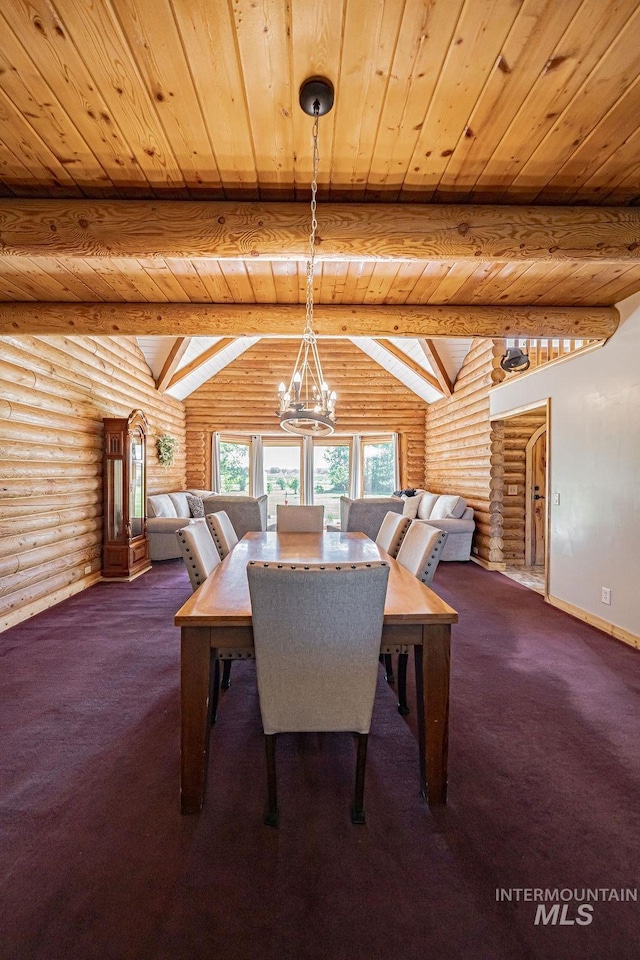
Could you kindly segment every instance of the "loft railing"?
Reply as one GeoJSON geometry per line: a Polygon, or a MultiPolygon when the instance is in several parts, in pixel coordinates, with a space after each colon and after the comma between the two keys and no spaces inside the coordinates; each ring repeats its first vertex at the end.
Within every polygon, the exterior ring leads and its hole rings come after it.
{"type": "Polygon", "coordinates": [[[587,339],[552,338],[533,338],[529,339],[521,338],[514,338],[504,340],[505,348],[518,347],[530,356],[530,369],[540,366],[558,358],[581,350],[598,341],[587,339]]]}

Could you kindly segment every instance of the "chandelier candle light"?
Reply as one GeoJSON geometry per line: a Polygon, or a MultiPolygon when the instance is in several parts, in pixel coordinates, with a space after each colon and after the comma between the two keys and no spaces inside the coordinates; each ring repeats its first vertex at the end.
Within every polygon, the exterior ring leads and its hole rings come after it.
{"type": "Polygon", "coordinates": [[[328,80],[321,78],[310,78],[301,85],[299,99],[302,110],[314,118],[313,129],[313,174],[311,188],[311,226],[306,276],[306,320],[299,351],[288,389],[282,381],[278,387],[279,406],[278,415],[281,427],[287,432],[307,436],[328,436],[334,432],[336,395],[324,380],[313,323],[313,285],[315,261],[315,250],[318,160],[318,118],[332,109],[334,97],[333,88],[328,80]]]}

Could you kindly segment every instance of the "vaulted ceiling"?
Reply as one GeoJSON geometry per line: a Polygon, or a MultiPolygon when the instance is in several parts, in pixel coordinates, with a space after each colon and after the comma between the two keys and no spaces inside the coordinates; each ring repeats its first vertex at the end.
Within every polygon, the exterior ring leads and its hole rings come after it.
{"type": "Polygon", "coordinates": [[[640,44],[639,0],[283,0],[58,0],[3,0],[0,20],[0,333],[121,333],[137,335],[162,388],[183,396],[261,337],[296,336],[303,323],[311,164],[311,122],[298,105],[299,84],[310,75],[325,75],[335,84],[336,106],[320,123],[318,260],[314,287],[317,332],[326,337],[348,336],[428,401],[447,391],[471,336],[541,335],[604,338],[616,329],[614,303],[640,289],[640,44]]]}

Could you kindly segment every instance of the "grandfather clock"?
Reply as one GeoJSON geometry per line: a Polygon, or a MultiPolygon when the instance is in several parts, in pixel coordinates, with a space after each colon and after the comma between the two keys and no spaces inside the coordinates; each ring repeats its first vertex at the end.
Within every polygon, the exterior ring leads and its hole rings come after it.
{"type": "Polygon", "coordinates": [[[104,491],[103,578],[123,580],[131,580],[151,567],[146,529],[146,446],[147,424],[142,411],[134,410],[128,418],[104,418],[103,487],[104,491]]]}

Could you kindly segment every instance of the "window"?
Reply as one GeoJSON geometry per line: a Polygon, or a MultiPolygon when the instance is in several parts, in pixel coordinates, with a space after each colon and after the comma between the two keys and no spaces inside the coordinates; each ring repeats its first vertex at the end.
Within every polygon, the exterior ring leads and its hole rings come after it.
{"type": "Polygon", "coordinates": [[[285,504],[296,505],[302,503],[302,474],[301,465],[302,445],[300,441],[287,440],[283,441],[265,438],[263,442],[264,488],[268,496],[267,506],[268,514],[268,526],[276,522],[276,504],[285,504]]]}
{"type": "MultiPolygon", "coordinates": [[[[340,523],[340,497],[357,490],[357,496],[388,496],[398,485],[397,445],[393,434],[370,436],[345,436],[313,441],[275,436],[256,436],[256,446],[252,448],[252,437],[228,434],[219,438],[220,489],[223,493],[254,496],[256,491],[268,495],[268,525],[275,524],[277,503],[298,504],[309,502],[325,506],[325,522],[332,525],[340,523]],[[312,476],[307,475],[307,470],[312,471],[312,476]]],[[[215,449],[211,458],[217,462],[215,449]]]]}
{"type": "Polygon", "coordinates": [[[391,438],[363,438],[361,446],[362,470],[362,495],[366,497],[387,496],[394,492],[395,486],[396,466],[394,460],[394,444],[391,438]]]}
{"type": "Polygon", "coordinates": [[[313,478],[314,503],[325,506],[325,523],[330,524],[337,524],[340,520],[340,496],[349,494],[350,485],[351,445],[349,441],[344,440],[331,443],[314,443],[313,478]]]}
{"type": "Polygon", "coordinates": [[[249,458],[250,440],[240,440],[220,439],[220,470],[221,492],[230,494],[249,495],[249,458]]]}

